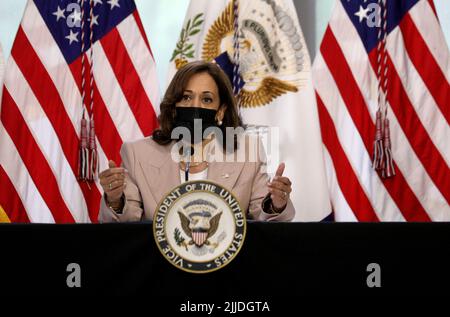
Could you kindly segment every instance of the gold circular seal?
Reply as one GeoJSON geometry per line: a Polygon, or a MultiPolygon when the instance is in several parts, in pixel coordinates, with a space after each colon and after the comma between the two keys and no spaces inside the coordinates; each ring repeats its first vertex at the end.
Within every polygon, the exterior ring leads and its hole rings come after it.
{"type": "Polygon", "coordinates": [[[208,273],[222,268],[232,261],[239,252],[243,244],[246,233],[246,219],[245,214],[235,196],[227,189],[215,183],[208,181],[192,181],[181,184],[169,192],[160,202],[155,213],[153,221],[153,231],[156,244],[163,255],[171,264],[182,270],[193,273],[208,273]]]}

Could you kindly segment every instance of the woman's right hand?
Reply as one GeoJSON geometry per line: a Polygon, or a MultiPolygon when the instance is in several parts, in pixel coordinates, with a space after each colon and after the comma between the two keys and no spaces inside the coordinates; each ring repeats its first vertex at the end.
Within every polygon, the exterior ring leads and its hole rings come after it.
{"type": "Polygon", "coordinates": [[[124,192],[126,185],[125,176],[126,170],[122,167],[118,167],[114,161],[110,160],[108,164],[110,168],[103,171],[99,175],[100,183],[103,189],[107,199],[107,203],[115,203],[120,201],[124,192]]]}

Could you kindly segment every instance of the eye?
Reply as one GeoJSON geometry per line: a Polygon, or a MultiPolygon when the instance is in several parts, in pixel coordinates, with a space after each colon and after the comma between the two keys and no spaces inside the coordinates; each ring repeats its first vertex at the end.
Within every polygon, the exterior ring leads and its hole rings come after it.
{"type": "Polygon", "coordinates": [[[209,97],[204,97],[203,99],[203,103],[208,104],[212,103],[213,101],[213,99],[209,97]]]}
{"type": "Polygon", "coordinates": [[[182,97],[182,101],[190,101],[192,98],[190,95],[186,94],[185,93],[182,97]]]}

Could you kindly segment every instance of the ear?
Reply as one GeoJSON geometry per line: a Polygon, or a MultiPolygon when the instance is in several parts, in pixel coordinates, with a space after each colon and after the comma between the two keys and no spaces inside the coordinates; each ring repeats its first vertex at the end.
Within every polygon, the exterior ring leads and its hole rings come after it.
{"type": "Polygon", "coordinates": [[[219,121],[222,121],[224,117],[226,109],[227,109],[227,105],[223,104],[219,107],[219,108],[216,115],[216,119],[219,121]]]}

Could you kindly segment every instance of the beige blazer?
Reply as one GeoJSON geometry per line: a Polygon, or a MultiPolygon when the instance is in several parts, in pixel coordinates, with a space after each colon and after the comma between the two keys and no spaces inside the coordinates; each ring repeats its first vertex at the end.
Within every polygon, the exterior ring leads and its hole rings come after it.
{"type": "MultiPolygon", "coordinates": [[[[127,185],[124,191],[125,205],[122,213],[117,213],[108,207],[103,196],[100,205],[99,222],[123,222],[151,220],[160,201],[165,195],[175,187],[181,184],[179,164],[172,159],[171,153],[172,145],[163,146],[159,145],[150,138],[146,138],[138,141],[123,144],[121,150],[122,166],[128,170],[126,178],[127,185]]],[[[262,211],[262,203],[268,192],[266,185],[269,179],[267,173],[261,171],[264,159],[262,161],[259,157],[252,161],[239,162],[219,162],[211,161],[208,166],[207,179],[217,183],[232,191],[240,203],[242,208],[247,211],[247,219],[266,221],[289,221],[293,219],[295,210],[290,199],[283,213],[277,214],[270,214],[262,211]]],[[[216,141],[215,146],[223,154],[221,147],[216,141]]]]}

